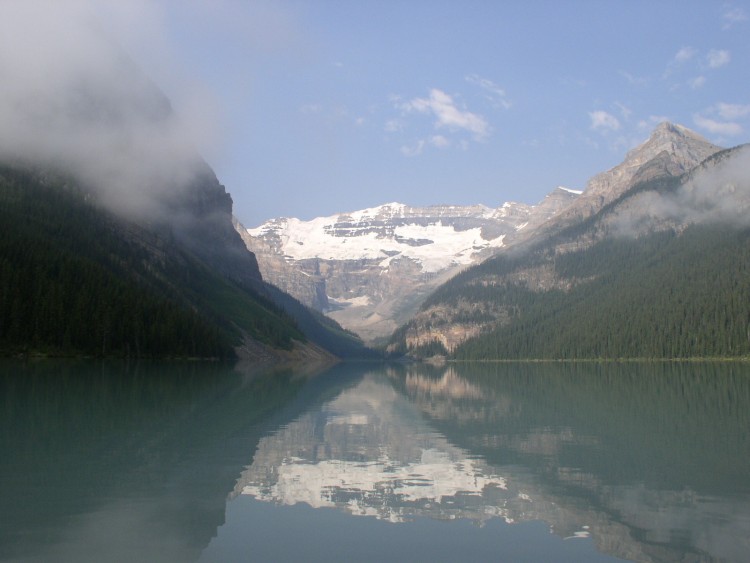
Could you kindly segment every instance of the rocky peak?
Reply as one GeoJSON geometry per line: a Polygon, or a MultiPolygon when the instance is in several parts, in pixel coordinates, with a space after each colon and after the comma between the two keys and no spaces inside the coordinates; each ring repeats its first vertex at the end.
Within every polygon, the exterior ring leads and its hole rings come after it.
{"type": "Polygon", "coordinates": [[[662,162],[669,161],[670,165],[664,170],[672,175],[680,174],[688,171],[722,148],[711,143],[698,134],[682,126],[664,122],[656,127],[648,139],[628,152],[622,163],[591,178],[583,195],[583,199],[597,198],[602,206],[612,201],[632,186],[632,181],[639,169],[658,156],[662,162]]]}
{"type": "Polygon", "coordinates": [[[696,133],[680,125],[664,122],[656,127],[647,140],[629,151],[622,163],[591,178],[582,194],[566,209],[558,214],[553,223],[548,224],[550,229],[558,229],[592,215],[627,191],[640,181],[651,179],[657,175],[677,176],[691,170],[707,158],[722,149],[696,133]]]}

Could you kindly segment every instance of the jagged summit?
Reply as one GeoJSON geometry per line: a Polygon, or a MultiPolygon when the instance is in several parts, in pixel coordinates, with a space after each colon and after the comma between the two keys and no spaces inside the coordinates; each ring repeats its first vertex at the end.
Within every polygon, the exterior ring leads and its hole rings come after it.
{"type": "Polygon", "coordinates": [[[648,139],[628,152],[622,164],[632,163],[634,165],[642,164],[664,151],[671,155],[676,164],[680,167],[682,172],[693,167],[712,154],[723,148],[713,144],[697,133],[683,126],[665,121],[659,124],[652,132],[648,139]]]}
{"type": "Polygon", "coordinates": [[[677,176],[692,169],[714,153],[719,152],[723,148],[713,144],[697,133],[683,126],[662,121],[645,141],[628,151],[623,161],[616,166],[592,177],[579,197],[548,226],[552,228],[565,226],[595,213],[605,205],[615,200],[639,181],[653,177],[655,174],[677,176]]]}
{"type": "Polygon", "coordinates": [[[622,163],[592,178],[584,191],[583,196],[596,196],[604,198],[603,205],[613,200],[628,188],[634,176],[641,167],[665,151],[671,165],[669,172],[675,176],[691,169],[722,148],[713,144],[698,134],[682,126],[663,121],[653,131],[647,140],[629,151],[622,163]]]}
{"type": "Polygon", "coordinates": [[[682,125],[669,122],[670,121],[663,121],[658,124],[651,133],[650,138],[655,138],[661,136],[675,136],[690,138],[694,140],[706,143],[709,141],[696,132],[682,125]]]}

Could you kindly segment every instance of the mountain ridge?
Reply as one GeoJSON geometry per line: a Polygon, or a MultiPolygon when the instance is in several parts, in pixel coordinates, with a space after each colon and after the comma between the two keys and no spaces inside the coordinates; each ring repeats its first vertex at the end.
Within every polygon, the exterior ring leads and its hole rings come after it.
{"type": "MultiPolygon", "coordinates": [[[[655,150],[627,171],[630,181],[605,194],[607,201],[590,214],[562,214],[552,219],[536,240],[521,241],[480,265],[468,269],[435,292],[412,319],[395,333],[389,348],[395,353],[410,353],[419,356],[438,354],[465,359],[538,358],[556,359],[571,358],[735,356],[750,353],[742,319],[748,314],[742,304],[745,291],[747,212],[750,206],[750,151],[745,146],[721,149],[690,135],[690,140],[711,153],[697,163],[703,152],[692,152],[693,163],[675,158],[666,150],[655,150]]],[[[685,129],[666,124],[657,129],[677,139],[685,138],[685,129]]],[[[570,207],[580,206],[578,199],[570,207]]]]}
{"type": "Polygon", "coordinates": [[[554,232],[583,220],[597,212],[629,190],[635,184],[645,179],[648,173],[644,167],[650,163],[651,174],[677,176],[688,171],[723,148],[711,143],[701,136],[688,128],[665,121],[657,125],[646,140],[627,152],[622,162],[605,171],[598,173],[589,179],[576,202],[560,213],[546,225],[547,231],[554,232]],[[656,169],[655,158],[659,158],[660,166],[656,169]]]}
{"type": "Polygon", "coordinates": [[[566,188],[557,188],[536,205],[508,202],[496,208],[485,206],[436,205],[419,207],[393,202],[370,208],[302,221],[295,218],[272,219],[255,228],[246,228],[235,218],[235,227],[257,259],[264,279],[332,318],[370,342],[387,336],[412,313],[429,291],[463,268],[489,257],[524,229],[534,229],[579,194],[566,188]]]}

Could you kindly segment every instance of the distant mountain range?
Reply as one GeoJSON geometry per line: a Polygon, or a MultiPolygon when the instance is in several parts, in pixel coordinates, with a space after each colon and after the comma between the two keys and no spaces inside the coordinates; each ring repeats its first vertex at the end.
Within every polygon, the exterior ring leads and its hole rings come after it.
{"type": "Polygon", "coordinates": [[[94,66],[76,68],[76,80],[27,98],[0,101],[15,108],[12,120],[24,143],[0,142],[0,353],[140,357],[245,357],[255,360],[326,360],[335,357],[373,357],[363,342],[382,344],[388,354],[462,359],[737,356],[750,355],[750,148],[722,149],[682,126],[663,123],[619,165],[592,178],[582,192],[558,187],[536,205],[508,202],[499,207],[438,205],[420,208],[394,203],[312,220],[275,219],[249,230],[232,217],[232,197],[185,138],[167,99],[113,44],[103,41],[94,66]]]}
{"type": "Polygon", "coordinates": [[[257,228],[246,229],[236,221],[236,226],[247,246],[256,256],[264,279],[294,296],[305,304],[325,313],[370,342],[389,336],[398,325],[409,318],[429,292],[464,268],[481,262],[526,232],[531,232],[568,205],[581,193],[560,186],[537,205],[508,202],[499,207],[437,205],[426,207],[412,207],[398,203],[391,203],[372,208],[304,221],[292,218],[271,219],[257,228]]]}
{"type": "Polygon", "coordinates": [[[501,208],[441,206],[417,208],[394,204],[307,221],[277,218],[251,230],[237,225],[246,244],[256,255],[263,276],[370,341],[377,341],[396,327],[387,347],[390,353],[425,357],[435,355],[467,359],[532,358],[737,356],[750,353],[750,286],[744,273],[750,266],[746,242],[750,201],[750,148],[722,149],[681,125],[661,123],[645,142],[628,152],[622,163],[591,178],[582,193],[558,188],[536,206],[506,202],[501,208]]]}

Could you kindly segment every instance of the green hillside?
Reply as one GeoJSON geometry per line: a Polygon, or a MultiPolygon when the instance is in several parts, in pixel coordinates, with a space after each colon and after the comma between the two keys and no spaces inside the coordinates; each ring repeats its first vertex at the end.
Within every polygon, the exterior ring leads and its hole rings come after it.
{"type": "MultiPolygon", "coordinates": [[[[493,299],[504,303],[514,311],[510,321],[479,337],[465,342],[454,351],[457,359],[530,359],[735,357],[750,355],[750,229],[737,230],[715,226],[691,226],[680,235],[666,232],[635,239],[608,239],[587,250],[557,256],[554,268],[560,277],[594,278],[567,291],[533,292],[522,287],[509,285],[488,288],[482,299],[493,299]]],[[[496,263],[502,268],[502,259],[496,263]]]]}
{"type": "Polygon", "coordinates": [[[123,356],[231,357],[243,333],[274,348],[291,349],[292,340],[307,340],[294,321],[272,300],[217,274],[173,241],[168,228],[149,230],[119,218],[97,206],[90,195],[69,178],[39,171],[31,172],[5,166],[0,169],[0,354],[28,353],[123,356]]]}

